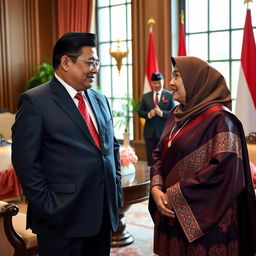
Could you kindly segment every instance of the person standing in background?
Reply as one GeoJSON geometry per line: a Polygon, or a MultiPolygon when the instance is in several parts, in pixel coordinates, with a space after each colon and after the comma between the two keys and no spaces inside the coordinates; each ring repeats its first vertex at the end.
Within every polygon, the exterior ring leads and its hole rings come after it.
{"type": "Polygon", "coordinates": [[[111,230],[116,231],[118,223],[118,207],[122,206],[122,196],[119,145],[114,135],[112,115],[106,97],[91,89],[95,77],[99,70],[100,64],[97,54],[95,34],[71,32],[62,36],[54,45],[52,64],[55,71],[55,76],[51,81],[25,92],[20,95],[15,123],[12,128],[12,161],[28,201],[27,220],[27,227],[37,234],[40,256],[106,256],[110,255],[111,230]]]}
{"type": "Polygon", "coordinates": [[[169,112],[175,105],[173,99],[172,93],[170,91],[163,89],[164,81],[163,76],[160,72],[152,73],[151,79],[151,83],[153,90],[143,95],[141,101],[139,112],[139,116],[146,120],[144,128],[144,137],[146,145],[147,162],[150,167],[153,163],[152,152],[156,147],[158,143],[162,133],[165,123],[167,117],[169,112]]]}

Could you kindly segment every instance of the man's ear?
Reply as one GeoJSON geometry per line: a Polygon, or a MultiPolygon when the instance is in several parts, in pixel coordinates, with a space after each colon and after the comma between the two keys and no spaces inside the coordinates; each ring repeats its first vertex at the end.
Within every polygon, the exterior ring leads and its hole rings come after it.
{"type": "Polygon", "coordinates": [[[71,59],[65,55],[64,54],[61,58],[60,65],[63,70],[67,72],[68,70],[70,65],[71,59]]]}

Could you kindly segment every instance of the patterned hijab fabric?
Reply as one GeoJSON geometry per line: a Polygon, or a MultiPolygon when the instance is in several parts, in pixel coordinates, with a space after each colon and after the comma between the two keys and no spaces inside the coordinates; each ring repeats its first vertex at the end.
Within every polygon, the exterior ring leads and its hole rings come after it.
{"type": "Polygon", "coordinates": [[[171,57],[173,66],[177,68],[180,73],[184,86],[186,93],[186,101],[185,105],[180,104],[175,110],[174,115],[178,126],[181,126],[188,118],[192,118],[198,115],[210,107],[214,105],[221,104],[231,109],[231,95],[224,78],[221,73],[220,73],[206,62],[196,57],[185,56],[181,57],[171,57]]]}

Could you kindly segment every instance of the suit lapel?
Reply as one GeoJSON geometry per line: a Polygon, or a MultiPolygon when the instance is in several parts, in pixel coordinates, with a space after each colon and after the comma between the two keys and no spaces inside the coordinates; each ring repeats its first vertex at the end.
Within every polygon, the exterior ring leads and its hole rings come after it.
{"type": "Polygon", "coordinates": [[[58,80],[54,77],[51,82],[51,87],[53,98],[55,101],[63,110],[78,127],[90,142],[94,144],[96,147],[96,145],[85,122],[83,118],[75,104],[73,100],[68,93],[64,87],[58,80]]]}
{"type": "Polygon", "coordinates": [[[90,104],[93,112],[94,112],[94,116],[97,123],[98,131],[100,139],[101,145],[105,144],[104,143],[104,136],[103,136],[105,133],[104,129],[105,125],[104,119],[101,113],[102,113],[103,110],[101,108],[102,101],[94,94],[92,92],[89,88],[85,93],[90,104]]]}

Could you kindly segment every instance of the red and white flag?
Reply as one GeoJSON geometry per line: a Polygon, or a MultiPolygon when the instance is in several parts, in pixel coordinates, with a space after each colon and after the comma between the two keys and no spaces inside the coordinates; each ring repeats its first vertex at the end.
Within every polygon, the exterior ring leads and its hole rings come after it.
{"type": "Polygon", "coordinates": [[[186,47],[185,33],[184,24],[184,12],[182,9],[181,14],[181,20],[180,24],[179,37],[178,52],[178,56],[187,56],[186,47]]]}
{"type": "Polygon", "coordinates": [[[247,9],[246,19],[245,23],[243,39],[241,58],[241,62],[237,93],[235,113],[242,123],[246,137],[251,132],[256,132],[256,48],[251,19],[251,10],[247,9]]]}
{"type": "Polygon", "coordinates": [[[144,94],[151,91],[152,90],[151,81],[151,77],[152,73],[157,72],[159,72],[157,57],[156,53],[155,48],[154,36],[152,31],[150,31],[149,36],[148,47],[147,58],[146,67],[146,71],[144,85],[144,89],[143,94],[144,94]]]}

